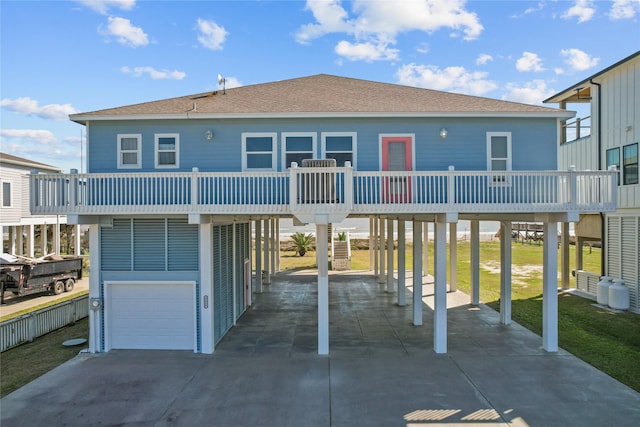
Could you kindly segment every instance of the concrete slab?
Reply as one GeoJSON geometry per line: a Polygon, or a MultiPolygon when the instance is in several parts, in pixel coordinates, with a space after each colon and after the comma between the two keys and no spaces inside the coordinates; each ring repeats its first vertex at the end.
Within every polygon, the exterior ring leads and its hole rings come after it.
{"type": "Polygon", "coordinates": [[[458,292],[448,292],[449,353],[440,356],[433,352],[433,311],[429,308],[430,282],[424,280],[424,326],[412,326],[412,306],[397,307],[395,294],[387,293],[370,273],[330,274],[330,356],[317,356],[317,300],[315,275],[298,272],[291,274],[281,273],[254,299],[255,303],[209,356],[177,351],[115,351],[99,355],[82,354],[1,400],[1,426],[44,425],[122,425],[319,426],[575,426],[640,426],[640,394],[625,386],[564,351],[548,354],[541,349],[541,338],[517,324],[501,325],[497,313],[485,306],[471,307],[467,296],[458,292]]]}

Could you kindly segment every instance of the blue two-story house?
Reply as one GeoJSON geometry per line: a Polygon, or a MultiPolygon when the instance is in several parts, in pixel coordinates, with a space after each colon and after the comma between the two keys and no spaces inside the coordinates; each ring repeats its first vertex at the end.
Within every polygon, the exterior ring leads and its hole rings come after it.
{"type": "MultiPolygon", "coordinates": [[[[536,221],[545,223],[543,348],[557,351],[557,224],[576,220],[579,213],[615,210],[616,172],[556,171],[560,122],[574,115],[570,111],[327,75],[317,75],[71,115],[70,119],[87,127],[87,174],[35,175],[31,178],[32,211],[68,215],[68,221],[90,225],[90,351],[103,352],[112,349],[185,349],[209,354],[251,302],[251,293],[262,291],[262,274],[256,274],[252,284],[252,269],[272,271],[276,219],[290,217],[316,226],[318,249],[318,353],[329,353],[327,242],[328,225],[350,217],[372,218],[379,243],[385,242],[385,221],[414,221],[414,233],[425,222],[435,223],[435,280],[434,351],[444,353],[447,349],[446,300],[446,226],[461,219],[472,220],[472,252],[473,302],[478,301],[478,220],[500,221],[510,231],[510,221],[536,221]]],[[[510,241],[503,238],[503,285],[501,321],[510,322],[510,241]]],[[[414,323],[422,324],[421,292],[414,292],[414,323]]],[[[416,244],[413,269],[420,271],[421,245],[416,244]]],[[[379,251],[393,251],[393,246],[377,245],[379,251]]]]}

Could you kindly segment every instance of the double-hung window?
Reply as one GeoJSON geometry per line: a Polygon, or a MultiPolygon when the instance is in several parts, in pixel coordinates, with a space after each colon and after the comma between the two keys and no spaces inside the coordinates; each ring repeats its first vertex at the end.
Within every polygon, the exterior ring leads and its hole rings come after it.
{"type": "Polygon", "coordinates": [[[11,189],[11,182],[4,181],[3,183],[2,181],[2,206],[3,208],[7,208],[12,206],[11,189]]]}
{"type": "MultiPolygon", "coordinates": [[[[511,132],[487,132],[487,166],[489,171],[510,171],[512,166],[511,151],[511,132]]],[[[495,185],[510,185],[509,181],[506,175],[493,175],[490,180],[490,184],[495,185]]]]}
{"type": "Polygon", "coordinates": [[[117,137],[118,159],[118,169],[134,169],[141,168],[141,152],[142,138],[141,134],[119,134],[117,137]]]}
{"type": "Polygon", "coordinates": [[[623,158],[622,163],[623,181],[624,185],[639,184],[638,169],[638,143],[623,146],[623,158]]]}
{"type": "Polygon", "coordinates": [[[247,171],[272,170],[276,170],[275,149],[276,133],[242,133],[242,169],[247,171]]]}
{"type": "Polygon", "coordinates": [[[346,162],[351,162],[352,167],[356,169],[355,159],[356,159],[357,134],[354,132],[324,132],[322,135],[322,157],[326,159],[335,159],[337,167],[344,167],[346,162]]]}
{"type": "Polygon", "coordinates": [[[620,148],[618,147],[616,148],[608,149],[606,152],[606,165],[608,170],[610,166],[615,166],[618,173],[618,185],[622,184],[620,178],[621,177],[620,170],[621,172],[620,165],[620,148]]]}
{"type": "Polygon", "coordinates": [[[155,168],[179,168],[179,134],[155,134],[155,168]]]}
{"type": "Polygon", "coordinates": [[[292,162],[296,162],[300,167],[303,159],[311,159],[315,158],[316,146],[316,133],[282,133],[283,155],[284,164],[282,166],[282,170],[286,170],[290,167],[292,162]]]}

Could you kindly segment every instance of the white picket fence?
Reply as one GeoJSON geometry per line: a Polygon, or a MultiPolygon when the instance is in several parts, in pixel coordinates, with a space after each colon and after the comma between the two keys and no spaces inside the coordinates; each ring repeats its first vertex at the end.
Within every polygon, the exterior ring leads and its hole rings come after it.
{"type": "Polygon", "coordinates": [[[26,342],[32,341],[36,338],[73,323],[88,316],[89,304],[89,296],[88,294],[66,301],[38,310],[26,314],[0,323],[0,352],[17,346],[26,342]]]}

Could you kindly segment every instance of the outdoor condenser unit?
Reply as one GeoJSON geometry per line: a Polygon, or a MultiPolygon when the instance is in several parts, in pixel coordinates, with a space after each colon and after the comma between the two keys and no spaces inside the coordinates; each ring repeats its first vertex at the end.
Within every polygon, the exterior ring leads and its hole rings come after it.
{"type": "MultiPolygon", "coordinates": [[[[335,175],[333,171],[319,172],[302,173],[300,180],[300,193],[299,195],[300,203],[309,204],[332,203],[336,202],[336,198],[335,175]]],[[[302,168],[336,168],[336,159],[303,159],[301,164],[302,168]]]]}

